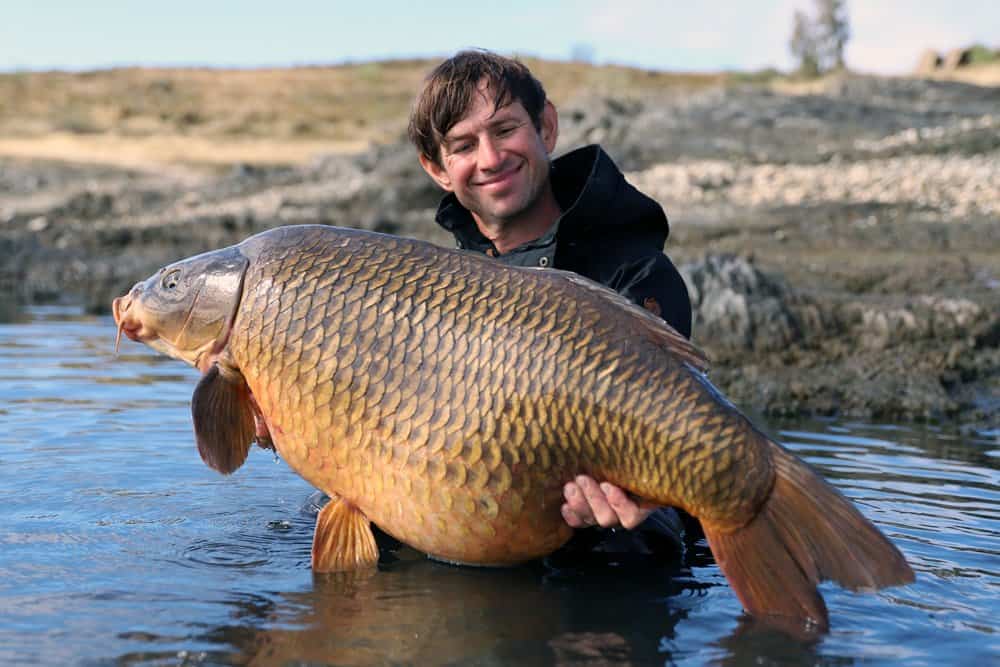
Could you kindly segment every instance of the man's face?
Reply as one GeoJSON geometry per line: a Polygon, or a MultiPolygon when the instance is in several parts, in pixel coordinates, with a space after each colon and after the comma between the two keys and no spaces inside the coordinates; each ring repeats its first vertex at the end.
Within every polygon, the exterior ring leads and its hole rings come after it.
{"type": "Polygon", "coordinates": [[[492,91],[482,83],[473,97],[467,114],[447,132],[441,146],[441,166],[421,156],[421,164],[441,187],[455,194],[457,198],[479,221],[492,226],[507,225],[530,213],[548,186],[549,172],[549,155],[556,145],[557,123],[555,108],[547,102],[543,114],[541,130],[536,129],[524,107],[516,101],[498,110],[494,108],[492,91]]]}

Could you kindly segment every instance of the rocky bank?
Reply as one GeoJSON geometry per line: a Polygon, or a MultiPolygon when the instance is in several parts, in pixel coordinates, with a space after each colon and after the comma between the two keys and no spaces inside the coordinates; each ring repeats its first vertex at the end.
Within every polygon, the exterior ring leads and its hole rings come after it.
{"type": "MultiPolygon", "coordinates": [[[[681,267],[696,306],[694,338],[713,359],[712,378],[738,405],[767,414],[816,414],[874,420],[936,420],[986,429],[1000,428],[1000,89],[944,81],[843,77],[801,93],[749,85],[621,99],[582,97],[561,105],[562,150],[588,142],[602,142],[636,185],[663,203],[673,226],[666,250],[681,267]]],[[[360,227],[451,244],[432,221],[439,194],[420,170],[411,148],[401,141],[354,156],[330,156],[301,167],[235,166],[220,177],[173,167],[127,171],[93,166],[0,160],[0,297],[20,303],[81,299],[93,310],[107,311],[110,299],[169,260],[228,244],[278,224],[320,223],[360,227]]]]}

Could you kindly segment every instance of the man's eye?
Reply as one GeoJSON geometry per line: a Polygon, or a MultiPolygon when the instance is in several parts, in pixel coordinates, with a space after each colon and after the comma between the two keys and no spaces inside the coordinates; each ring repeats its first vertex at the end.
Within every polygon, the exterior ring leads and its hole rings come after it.
{"type": "Polygon", "coordinates": [[[452,146],[451,153],[463,153],[467,152],[471,149],[472,145],[466,142],[467,143],[462,143],[452,146]]]}
{"type": "Polygon", "coordinates": [[[506,126],[500,128],[497,133],[501,137],[507,136],[514,132],[517,128],[517,126],[506,126]]]}

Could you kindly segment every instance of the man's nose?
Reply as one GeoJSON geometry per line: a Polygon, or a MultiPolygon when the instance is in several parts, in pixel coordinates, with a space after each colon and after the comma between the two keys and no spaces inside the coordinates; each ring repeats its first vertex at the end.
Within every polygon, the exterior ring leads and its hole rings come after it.
{"type": "Polygon", "coordinates": [[[485,137],[479,141],[477,161],[479,169],[490,170],[499,166],[502,162],[501,154],[492,137],[485,137]]]}

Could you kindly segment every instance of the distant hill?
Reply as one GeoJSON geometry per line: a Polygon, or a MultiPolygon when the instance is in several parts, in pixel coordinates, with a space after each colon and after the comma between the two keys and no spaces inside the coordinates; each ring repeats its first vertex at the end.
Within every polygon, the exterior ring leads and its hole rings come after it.
{"type": "MultiPolygon", "coordinates": [[[[279,69],[127,68],[77,72],[24,72],[0,74],[0,158],[7,157],[121,165],[136,167],[174,163],[191,165],[270,164],[303,163],[318,155],[362,151],[371,145],[397,142],[404,132],[410,105],[425,76],[438,60],[383,61],[335,66],[307,66],[279,69]]],[[[557,62],[529,58],[524,60],[542,80],[551,99],[564,111],[583,99],[647,100],[678,95],[727,84],[770,85],[781,91],[822,89],[826,81],[799,81],[774,70],[753,72],[673,73],[576,62],[557,62]]],[[[994,63],[932,73],[932,78],[953,78],[983,85],[1000,85],[1000,66],[994,63]]]]}
{"type": "MultiPolygon", "coordinates": [[[[127,142],[147,145],[150,150],[169,150],[163,138],[174,138],[178,152],[205,150],[212,146],[259,141],[360,149],[370,142],[394,141],[404,130],[410,105],[426,73],[438,62],[432,60],[406,60],[323,67],[301,67],[282,69],[172,69],[126,68],[74,73],[60,72],[25,72],[0,75],[0,139],[20,147],[25,139],[34,139],[38,151],[45,152],[43,139],[56,140],[55,152],[90,145],[115,153],[127,142]]],[[[699,88],[723,81],[725,74],[675,74],[612,66],[602,66],[528,59],[527,63],[546,86],[550,97],[558,103],[581,91],[628,96],[676,86],[699,88]]]]}

